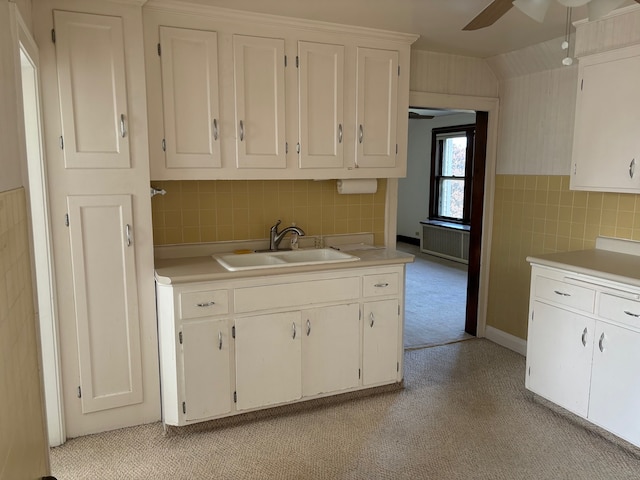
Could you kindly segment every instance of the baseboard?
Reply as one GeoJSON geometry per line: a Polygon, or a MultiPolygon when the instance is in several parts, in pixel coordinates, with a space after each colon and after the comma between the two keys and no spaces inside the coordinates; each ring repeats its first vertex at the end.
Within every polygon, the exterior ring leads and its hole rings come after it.
{"type": "Polygon", "coordinates": [[[527,344],[525,340],[490,326],[486,326],[485,331],[485,338],[495,343],[511,350],[524,356],[526,356],[526,350],[527,344]]]}
{"type": "Polygon", "coordinates": [[[417,246],[420,246],[420,240],[419,238],[415,238],[402,235],[397,235],[396,240],[399,242],[401,242],[417,246]]]}

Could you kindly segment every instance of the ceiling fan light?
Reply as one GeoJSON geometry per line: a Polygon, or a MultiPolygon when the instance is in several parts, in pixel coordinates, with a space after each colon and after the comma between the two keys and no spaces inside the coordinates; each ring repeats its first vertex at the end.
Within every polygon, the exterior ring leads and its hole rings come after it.
{"type": "Polygon", "coordinates": [[[557,0],[560,4],[566,7],[570,7],[570,8],[583,6],[590,2],[590,0],[557,0]]]}
{"type": "Polygon", "coordinates": [[[624,3],[624,0],[592,0],[588,6],[588,12],[589,20],[595,20],[599,19],[603,17],[624,3]]]}
{"type": "Polygon", "coordinates": [[[541,23],[543,22],[547,11],[550,4],[552,0],[514,0],[513,5],[528,16],[537,21],[541,23]]]}

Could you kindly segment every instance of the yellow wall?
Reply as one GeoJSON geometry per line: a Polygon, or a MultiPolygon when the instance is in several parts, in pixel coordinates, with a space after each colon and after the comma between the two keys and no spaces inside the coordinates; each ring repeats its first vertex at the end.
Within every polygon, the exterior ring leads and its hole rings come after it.
{"type": "Polygon", "coordinates": [[[521,338],[526,338],[530,276],[530,268],[526,260],[527,255],[594,248],[597,235],[640,240],[640,195],[569,191],[569,176],[497,175],[491,257],[487,324],[498,329],[521,338]]]}
{"type": "Polygon", "coordinates": [[[316,181],[306,180],[238,181],[164,181],[152,182],[155,188],[164,188],[168,193],[164,196],[156,195],[152,200],[154,244],[158,245],[256,239],[268,239],[270,225],[280,218],[285,226],[294,222],[309,235],[324,235],[350,233],[374,232],[376,244],[384,245],[386,179],[379,179],[377,193],[341,195],[337,193],[335,180],[316,181]]]}
{"type": "Polygon", "coordinates": [[[3,406],[0,410],[0,480],[39,478],[46,474],[48,467],[46,436],[42,406],[41,385],[38,360],[36,321],[33,303],[27,215],[24,188],[20,188],[0,193],[0,396],[3,406]]]}

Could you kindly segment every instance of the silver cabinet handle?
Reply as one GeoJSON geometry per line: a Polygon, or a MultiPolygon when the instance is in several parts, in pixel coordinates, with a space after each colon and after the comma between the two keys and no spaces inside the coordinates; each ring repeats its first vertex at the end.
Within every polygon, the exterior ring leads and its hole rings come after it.
{"type": "Polygon", "coordinates": [[[292,327],[292,338],[295,339],[297,333],[296,326],[295,322],[293,322],[292,327]]]}
{"type": "Polygon", "coordinates": [[[379,288],[385,288],[389,286],[389,283],[378,283],[374,285],[374,287],[379,288]]]}
{"type": "Polygon", "coordinates": [[[635,159],[632,159],[632,160],[629,165],[629,174],[630,178],[633,178],[635,169],[635,159]]]}
{"type": "Polygon", "coordinates": [[[561,296],[566,297],[572,296],[571,295],[571,294],[563,292],[556,290],[554,290],[554,293],[561,296]]]}
{"type": "Polygon", "coordinates": [[[587,332],[587,328],[585,327],[583,331],[581,339],[582,341],[583,346],[586,346],[586,340],[587,332]]]}
{"type": "Polygon", "coordinates": [[[631,316],[635,318],[640,318],[640,314],[636,314],[626,310],[625,309],[624,313],[629,316],[631,316]]]}
{"type": "Polygon", "coordinates": [[[342,143],[343,139],[343,128],[342,124],[339,124],[338,129],[338,139],[339,143],[342,143]]]}
{"type": "Polygon", "coordinates": [[[241,119],[239,123],[240,135],[240,141],[243,141],[244,139],[244,124],[242,120],[241,119]]]}
{"type": "Polygon", "coordinates": [[[362,144],[363,142],[363,134],[364,136],[363,130],[363,126],[361,123],[359,126],[359,143],[362,144]]]}
{"type": "Polygon", "coordinates": [[[311,331],[311,326],[310,321],[311,320],[307,319],[307,336],[309,336],[311,331]]]}
{"type": "Polygon", "coordinates": [[[217,119],[214,118],[213,121],[213,136],[214,140],[218,141],[218,126],[217,119]]]}
{"type": "Polygon", "coordinates": [[[222,350],[222,333],[220,330],[218,337],[218,342],[219,350],[222,350]]]}
{"type": "Polygon", "coordinates": [[[370,314],[370,327],[373,328],[375,320],[374,314],[372,311],[370,314]]]}
{"type": "Polygon", "coordinates": [[[604,332],[603,332],[600,337],[598,345],[599,347],[600,352],[603,352],[604,350],[603,341],[604,343],[605,336],[604,332]]]}
{"type": "Polygon", "coordinates": [[[131,226],[128,224],[125,225],[126,244],[128,247],[131,246],[132,242],[131,226]]]}
{"type": "Polygon", "coordinates": [[[122,114],[120,116],[120,133],[122,138],[125,138],[126,134],[125,121],[125,116],[126,115],[122,114]]]}
{"type": "Polygon", "coordinates": [[[209,307],[215,305],[215,301],[210,301],[208,302],[197,303],[196,305],[198,307],[209,307]]]}

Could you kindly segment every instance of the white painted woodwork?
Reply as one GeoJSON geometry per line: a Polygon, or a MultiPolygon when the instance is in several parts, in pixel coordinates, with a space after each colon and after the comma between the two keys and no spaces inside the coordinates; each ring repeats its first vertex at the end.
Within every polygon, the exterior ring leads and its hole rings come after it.
{"type": "Polygon", "coordinates": [[[373,385],[391,382],[398,377],[399,365],[397,344],[401,329],[400,325],[399,304],[397,299],[384,300],[364,303],[363,308],[363,385],[373,385]]]}
{"type": "Polygon", "coordinates": [[[640,445],[640,416],[636,413],[640,402],[640,351],[637,346],[640,339],[640,332],[598,322],[596,330],[589,404],[589,419],[595,423],[636,445],[640,445]],[[602,335],[602,349],[600,352],[600,339],[602,335]]]}
{"type": "Polygon", "coordinates": [[[123,32],[122,19],[118,17],[61,11],[55,10],[54,14],[55,24],[57,69],[62,121],[62,141],[64,145],[64,159],[66,168],[126,168],[130,167],[129,132],[130,119],[127,106],[123,32]]]}
{"type": "Polygon", "coordinates": [[[236,143],[237,168],[286,168],[285,139],[285,90],[284,69],[285,55],[284,51],[285,43],[283,39],[255,37],[234,34],[233,39],[235,93],[236,143]]]}
{"type": "Polygon", "coordinates": [[[640,79],[640,46],[636,46],[581,58],[580,60],[573,149],[571,184],[571,189],[625,192],[640,192],[640,123],[640,114],[635,106],[640,103],[640,91],[637,87],[640,79]]]}
{"type": "Polygon", "coordinates": [[[526,376],[526,384],[527,388],[547,399],[575,413],[587,417],[589,393],[591,377],[591,361],[595,328],[595,320],[560,308],[536,301],[533,307],[532,319],[530,318],[529,325],[526,376]],[[582,343],[583,333],[586,344],[582,343]]]}
{"type": "Polygon", "coordinates": [[[232,402],[230,371],[230,346],[231,338],[229,324],[226,319],[219,320],[209,318],[201,320],[182,323],[182,360],[184,384],[185,418],[186,422],[230,413],[232,402]]]}
{"type": "Polygon", "coordinates": [[[595,21],[580,21],[575,23],[576,32],[575,39],[575,56],[580,57],[640,43],[640,5],[635,4],[615,11],[606,17],[595,21]]]}
{"type": "Polygon", "coordinates": [[[532,288],[534,289],[535,297],[545,301],[550,301],[561,305],[590,313],[592,313],[594,308],[595,292],[592,288],[583,287],[578,285],[574,285],[555,279],[539,275],[536,279],[535,283],[532,288]]]}
{"type": "Polygon", "coordinates": [[[312,396],[323,393],[336,392],[358,386],[360,377],[360,329],[359,306],[357,302],[351,304],[332,306],[302,311],[302,396],[312,396]]]}
{"type": "Polygon", "coordinates": [[[396,163],[396,129],[398,117],[397,109],[398,79],[398,51],[364,48],[357,48],[357,110],[356,133],[356,166],[360,168],[373,167],[394,167],[396,163]]]}
{"type": "Polygon", "coordinates": [[[220,120],[218,88],[218,45],[216,32],[167,27],[160,26],[160,34],[164,119],[166,168],[221,168],[220,145],[220,120]]]}
{"type": "Polygon", "coordinates": [[[300,168],[343,168],[344,132],[344,46],[299,41],[298,48],[299,125],[300,150],[299,163],[300,168]]]}
{"type": "Polygon", "coordinates": [[[129,405],[141,402],[143,397],[138,308],[137,281],[132,233],[133,221],[131,195],[75,195],[68,197],[69,216],[70,220],[69,231],[77,330],[82,411],[87,413],[129,405]]]}
{"type": "Polygon", "coordinates": [[[236,336],[236,386],[238,411],[293,401],[301,398],[301,341],[303,333],[301,326],[301,312],[296,311],[235,318],[236,336]]]}

